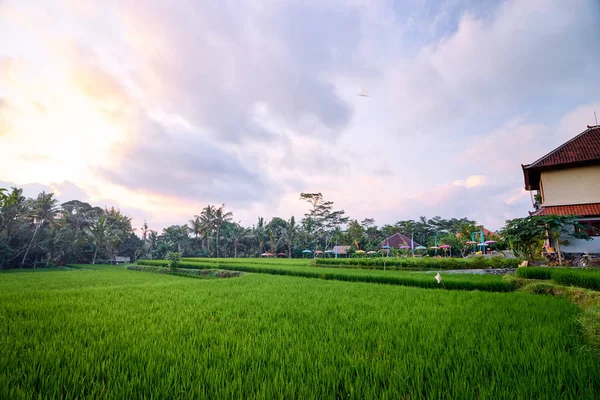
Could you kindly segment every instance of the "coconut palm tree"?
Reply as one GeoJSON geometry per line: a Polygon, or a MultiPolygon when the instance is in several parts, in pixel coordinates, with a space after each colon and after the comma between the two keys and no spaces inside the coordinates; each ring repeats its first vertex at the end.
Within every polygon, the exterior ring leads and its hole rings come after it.
{"type": "Polygon", "coordinates": [[[284,242],[288,249],[288,258],[292,258],[292,250],[293,242],[295,239],[297,232],[297,227],[294,216],[292,216],[285,226],[281,228],[280,234],[283,242],[284,242]]]}
{"type": "Polygon", "coordinates": [[[28,216],[35,227],[34,231],[21,263],[21,267],[23,267],[27,258],[29,252],[32,247],[38,231],[41,226],[47,223],[53,224],[55,218],[58,212],[57,205],[57,201],[54,197],[53,193],[49,193],[41,192],[33,202],[31,211],[28,216]]]}
{"type": "Polygon", "coordinates": [[[258,217],[258,221],[257,225],[253,228],[253,232],[258,242],[259,246],[259,254],[260,256],[263,252],[263,248],[265,239],[265,232],[266,234],[264,219],[263,217],[258,217]]]}
{"type": "Polygon", "coordinates": [[[215,213],[216,210],[214,206],[208,204],[202,211],[200,215],[201,225],[202,223],[202,229],[204,233],[206,241],[208,251],[210,252],[210,241],[214,227],[214,223],[215,213]]]}
{"type": "Polygon", "coordinates": [[[94,249],[92,264],[96,263],[98,251],[101,247],[107,247],[116,242],[119,241],[118,231],[112,226],[107,215],[103,215],[97,220],[85,229],[86,234],[91,238],[94,249]]]}
{"type": "Polygon", "coordinates": [[[220,228],[224,222],[230,222],[233,216],[232,212],[225,212],[225,204],[222,204],[222,206],[216,209],[214,213],[213,225],[216,231],[216,257],[219,258],[218,248],[220,228]]]}

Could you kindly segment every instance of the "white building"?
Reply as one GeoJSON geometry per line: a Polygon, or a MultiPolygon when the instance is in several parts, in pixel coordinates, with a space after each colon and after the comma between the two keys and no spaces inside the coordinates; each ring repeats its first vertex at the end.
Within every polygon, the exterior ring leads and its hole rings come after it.
{"type": "Polygon", "coordinates": [[[570,237],[560,237],[561,243],[568,241],[566,245],[561,245],[561,250],[565,253],[600,253],[600,125],[596,126],[588,126],[588,129],[531,164],[522,165],[526,190],[535,191],[535,210],[531,215],[577,215],[593,241],[580,240],[570,237]]]}

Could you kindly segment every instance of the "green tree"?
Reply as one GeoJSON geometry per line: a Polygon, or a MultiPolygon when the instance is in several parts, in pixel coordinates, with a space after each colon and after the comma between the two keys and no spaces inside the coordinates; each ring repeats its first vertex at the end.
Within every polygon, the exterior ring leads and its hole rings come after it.
{"type": "Polygon", "coordinates": [[[213,225],[216,231],[216,257],[219,258],[218,246],[219,248],[219,241],[220,229],[224,222],[229,222],[232,220],[233,216],[232,212],[225,212],[225,204],[222,204],[222,207],[216,208],[214,214],[213,225]]]}
{"type": "Polygon", "coordinates": [[[549,237],[553,238],[557,244],[557,251],[559,258],[559,263],[562,263],[562,256],[560,248],[560,236],[565,235],[576,238],[583,239],[590,239],[577,220],[577,216],[566,216],[550,215],[548,216],[532,216],[507,220],[505,226],[500,233],[509,243],[510,247],[516,252],[522,252],[531,260],[541,248],[543,241],[549,237]]]}
{"type": "Polygon", "coordinates": [[[288,252],[288,258],[292,257],[293,244],[297,234],[297,227],[294,215],[292,216],[289,221],[286,222],[284,226],[281,227],[281,237],[287,248],[288,252]]]}
{"type": "Polygon", "coordinates": [[[40,228],[46,223],[53,224],[56,216],[58,212],[57,207],[57,201],[54,197],[53,193],[49,193],[41,192],[33,202],[31,213],[28,215],[34,227],[34,231],[21,263],[22,268],[24,266],[28,255],[33,246],[37,234],[40,228]]]}
{"type": "Polygon", "coordinates": [[[545,216],[539,216],[533,217],[537,223],[544,227],[547,232],[548,236],[553,238],[556,245],[556,251],[558,255],[559,265],[563,263],[561,248],[560,237],[564,235],[580,239],[590,240],[591,239],[583,227],[578,221],[579,217],[572,215],[563,216],[561,215],[547,215],[545,216]]]}
{"type": "Polygon", "coordinates": [[[86,234],[90,237],[94,250],[92,261],[92,265],[96,263],[99,250],[104,247],[112,247],[120,240],[117,229],[111,225],[111,221],[107,215],[102,215],[94,222],[87,227],[85,229],[86,234]]]}
{"type": "Polygon", "coordinates": [[[253,231],[254,235],[256,238],[258,242],[259,250],[259,254],[260,256],[263,252],[264,244],[266,231],[265,227],[264,218],[262,217],[258,217],[258,221],[256,226],[254,226],[253,231]]]}

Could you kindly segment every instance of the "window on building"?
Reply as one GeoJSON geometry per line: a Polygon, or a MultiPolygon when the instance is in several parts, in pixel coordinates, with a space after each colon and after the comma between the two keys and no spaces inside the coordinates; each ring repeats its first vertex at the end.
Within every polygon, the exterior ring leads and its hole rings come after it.
{"type": "Polygon", "coordinates": [[[596,237],[600,236],[600,220],[592,220],[588,221],[579,221],[582,226],[579,230],[578,228],[577,231],[586,231],[589,236],[596,237]]]}

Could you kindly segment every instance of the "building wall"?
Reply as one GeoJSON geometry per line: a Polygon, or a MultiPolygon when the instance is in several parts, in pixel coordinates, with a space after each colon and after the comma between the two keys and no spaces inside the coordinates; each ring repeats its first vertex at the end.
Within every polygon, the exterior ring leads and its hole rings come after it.
{"type": "MultiPolygon", "coordinates": [[[[587,241],[582,239],[576,239],[570,236],[566,235],[562,235],[560,238],[561,243],[568,240],[568,245],[561,245],[561,251],[564,253],[600,253],[600,236],[590,236],[591,240],[587,241]]],[[[579,221],[585,226],[587,221],[598,221],[600,218],[583,218],[579,221]]],[[[556,249],[557,248],[556,244],[553,239],[550,244],[556,249]]]]}
{"type": "Polygon", "coordinates": [[[600,237],[595,237],[588,241],[580,239],[575,239],[571,237],[566,236],[561,238],[561,242],[566,240],[570,243],[566,246],[561,244],[561,251],[564,253],[600,253],[600,237]]]}
{"type": "Polygon", "coordinates": [[[573,168],[562,170],[541,172],[541,182],[542,206],[566,205],[575,204],[597,203],[600,202],[600,166],[589,166],[585,167],[573,168]]]}

